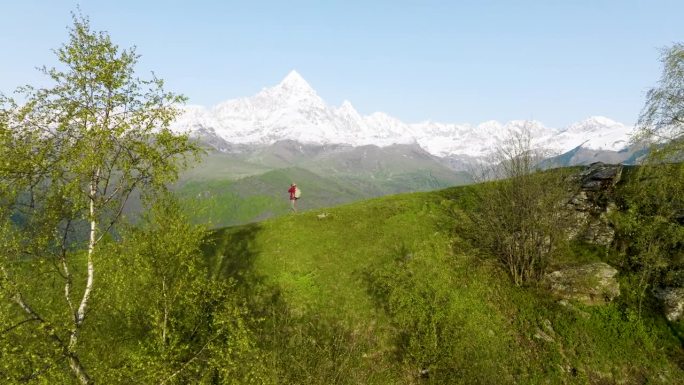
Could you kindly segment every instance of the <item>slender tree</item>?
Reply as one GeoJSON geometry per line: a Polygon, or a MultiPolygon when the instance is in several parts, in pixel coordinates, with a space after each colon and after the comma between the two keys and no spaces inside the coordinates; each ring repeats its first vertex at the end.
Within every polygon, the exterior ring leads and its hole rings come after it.
{"type": "Polygon", "coordinates": [[[155,194],[176,178],[186,156],[199,153],[197,147],[185,136],[173,134],[168,127],[179,112],[175,106],[184,101],[184,97],[164,91],[162,79],[141,80],[135,76],[134,68],[139,57],[133,49],[121,49],[113,43],[107,33],[92,31],[88,18],[74,14],[67,44],[54,51],[60,63],[58,68],[40,68],[53,85],[45,88],[23,87],[17,91],[22,97],[21,104],[3,95],[0,100],[0,187],[2,246],[0,260],[0,288],[16,312],[15,323],[26,322],[36,329],[57,351],[55,362],[65,360],[73,375],[82,385],[93,382],[86,367],[79,357],[80,333],[88,318],[90,303],[98,284],[99,245],[121,219],[126,203],[133,194],[139,193],[143,200],[154,199],[155,194]],[[55,296],[39,291],[53,289],[47,282],[58,282],[63,300],[61,305],[47,299],[55,296]]]}

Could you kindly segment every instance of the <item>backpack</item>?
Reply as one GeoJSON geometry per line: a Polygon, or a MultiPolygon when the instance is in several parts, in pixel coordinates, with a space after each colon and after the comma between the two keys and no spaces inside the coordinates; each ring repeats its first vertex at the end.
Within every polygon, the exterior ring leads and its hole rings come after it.
{"type": "Polygon", "coordinates": [[[298,199],[301,197],[301,191],[299,187],[297,187],[295,189],[294,196],[297,200],[298,199]]]}

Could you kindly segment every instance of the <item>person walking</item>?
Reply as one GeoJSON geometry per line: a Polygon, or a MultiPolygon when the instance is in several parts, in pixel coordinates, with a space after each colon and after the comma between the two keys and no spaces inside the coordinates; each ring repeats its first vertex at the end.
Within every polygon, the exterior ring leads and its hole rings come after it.
{"type": "Polygon", "coordinates": [[[288,191],[290,195],[291,209],[292,211],[296,213],[297,212],[296,203],[297,199],[298,199],[300,194],[299,194],[296,183],[293,182],[290,187],[288,191]]]}

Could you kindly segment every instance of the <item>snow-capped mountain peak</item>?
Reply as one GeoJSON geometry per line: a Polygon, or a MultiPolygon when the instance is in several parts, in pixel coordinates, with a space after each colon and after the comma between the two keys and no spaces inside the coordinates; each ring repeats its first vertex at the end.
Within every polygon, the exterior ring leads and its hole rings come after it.
{"type": "Polygon", "coordinates": [[[288,75],[277,85],[282,88],[299,89],[304,89],[308,90],[309,89],[313,90],[307,81],[295,70],[291,70],[288,75]]]}
{"type": "Polygon", "coordinates": [[[285,85],[289,84],[292,85],[301,84],[307,86],[309,86],[308,82],[294,69],[293,69],[281,80],[280,85],[285,85]]]}
{"type": "Polygon", "coordinates": [[[356,111],[351,102],[347,100],[344,100],[342,104],[340,105],[339,110],[353,111],[356,112],[356,111]]]}
{"type": "Polygon", "coordinates": [[[604,128],[609,127],[613,127],[621,124],[610,119],[605,117],[599,116],[593,116],[579,122],[574,123],[567,127],[566,131],[571,132],[579,132],[600,131],[604,128]]]}
{"type": "Polygon", "coordinates": [[[586,148],[597,150],[605,150],[618,151],[628,146],[630,134],[633,130],[633,128],[605,117],[599,116],[592,116],[582,121],[574,123],[570,125],[553,138],[554,142],[549,144],[554,146],[560,151],[579,146],[586,148]]]}
{"type": "Polygon", "coordinates": [[[602,116],[594,116],[560,129],[546,127],[539,121],[515,120],[504,123],[492,120],[477,125],[446,123],[427,121],[410,125],[380,111],[367,116],[361,115],[347,99],[337,108],[328,106],[312,87],[296,70],[292,70],[281,82],[271,88],[265,88],[254,96],[225,101],[210,109],[199,106],[187,106],[185,112],[174,124],[174,129],[205,134],[213,133],[229,143],[246,144],[271,144],[280,140],[296,140],[304,143],[321,144],[339,143],[355,146],[371,144],[382,146],[397,144],[417,143],[433,155],[479,157],[487,156],[510,131],[518,131],[525,127],[531,130],[534,144],[559,152],[564,152],[581,145],[589,149],[618,151],[627,146],[632,128],[602,116]]]}

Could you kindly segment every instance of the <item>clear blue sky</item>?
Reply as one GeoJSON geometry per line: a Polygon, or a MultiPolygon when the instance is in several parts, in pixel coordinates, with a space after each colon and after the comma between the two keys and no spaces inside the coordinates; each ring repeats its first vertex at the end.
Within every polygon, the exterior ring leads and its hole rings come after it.
{"type": "Polygon", "coordinates": [[[427,120],[477,123],[486,120],[536,119],[557,128],[593,115],[603,115],[631,125],[636,120],[648,88],[654,85],[660,75],[660,49],[684,38],[684,1],[573,1],[569,0],[507,1],[244,1],[50,0],[5,1],[0,7],[0,90],[6,93],[23,83],[40,84],[43,80],[34,67],[56,64],[51,50],[67,40],[66,26],[70,24],[70,14],[78,2],[96,30],[106,30],[120,46],[136,45],[142,57],[138,68],[143,73],[152,70],[166,80],[169,89],[188,95],[192,104],[212,105],[227,99],[251,95],[280,81],[291,69],[296,69],[329,104],[339,105],[346,98],[364,115],[380,110],[408,122],[427,120]]]}

